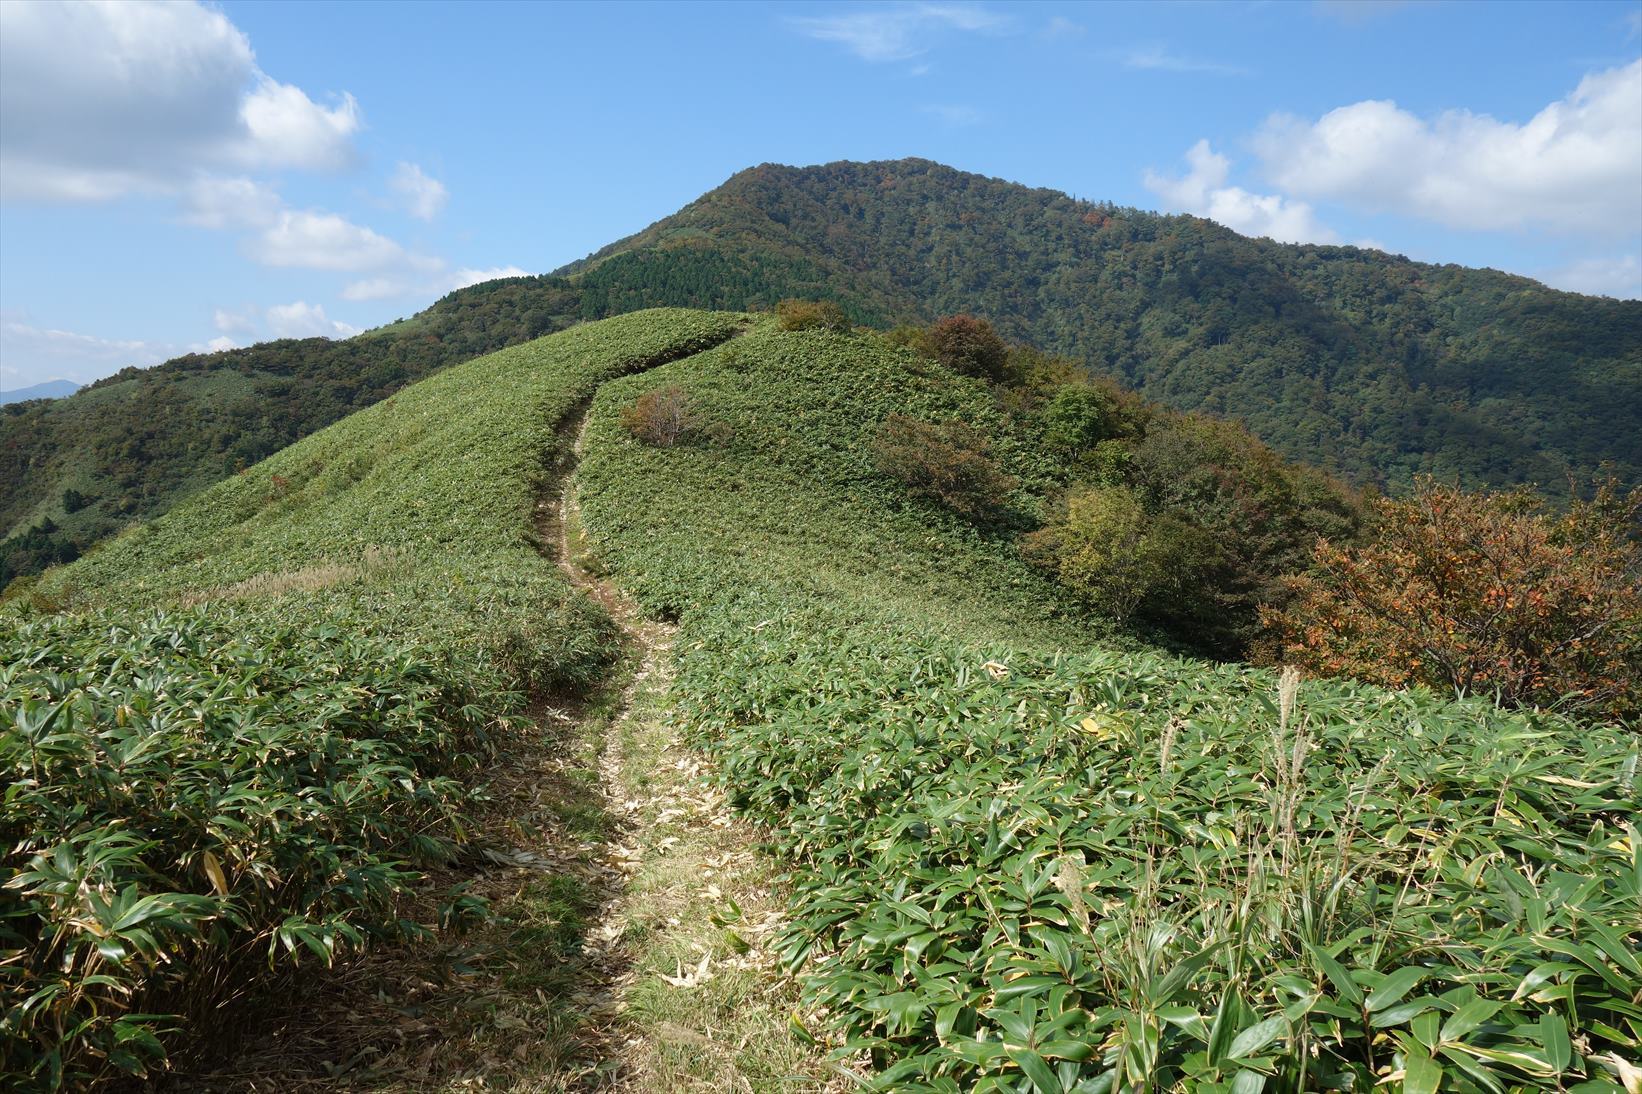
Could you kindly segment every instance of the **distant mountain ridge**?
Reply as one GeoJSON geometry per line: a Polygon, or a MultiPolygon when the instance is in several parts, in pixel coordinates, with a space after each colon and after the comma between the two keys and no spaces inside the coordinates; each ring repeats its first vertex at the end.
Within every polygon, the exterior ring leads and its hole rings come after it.
{"type": "Polygon", "coordinates": [[[0,582],[70,557],[132,520],[154,516],[190,493],[442,367],[577,323],[659,305],[737,310],[768,307],[786,296],[835,299],[860,323],[886,326],[966,311],[989,317],[1006,336],[1071,356],[1164,404],[1236,418],[1284,455],[1396,491],[1421,472],[1479,487],[1536,482],[1556,496],[1606,470],[1631,483],[1642,478],[1642,304],[1579,296],[1500,272],[1431,265],[1352,247],[1294,246],[1246,238],[1205,220],[1116,207],[912,160],[746,169],[674,214],[551,275],[490,282],[448,295],[414,317],[344,341],[287,340],[123,371],[66,399],[0,411],[0,577],[0,582]]]}
{"type": "Polygon", "coordinates": [[[75,393],[82,386],[69,380],[57,379],[17,389],[0,390],[0,405],[38,399],[54,399],[66,397],[75,393]]]}
{"type": "Polygon", "coordinates": [[[728,306],[779,295],[831,296],[864,322],[923,321],[960,310],[984,314],[1008,336],[1075,357],[1171,406],[1233,416],[1288,456],[1394,490],[1422,472],[1476,486],[1536,482],[1555,495],[1608,462],[1622,479],[1642,481],[1642,302],[1579,296],[1498,271],[1431,265],[1356,247],[1289,245],[1247,238],[1206,220],[1087,202],[914,159],[800,168],[766,165],[744,171],[672,216],[561,270],[604,315],[644,302],[728,306]]]}

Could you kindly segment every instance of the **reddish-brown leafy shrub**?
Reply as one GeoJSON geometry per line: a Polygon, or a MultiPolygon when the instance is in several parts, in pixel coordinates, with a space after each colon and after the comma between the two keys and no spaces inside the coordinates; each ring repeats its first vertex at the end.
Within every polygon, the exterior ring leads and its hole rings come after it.
{"type": "Polygon", "coordinates": [[[648,445],[665,448],[674,446],[698,424],[688,393],[675,385],[645,393],[621,414],[622,426],[635,438],[648,445]]]}
{"type": "Polygon", "coordinates": [[[894,414],[885,419],[871,447],[877,469],[903,483],[916,495],[937,500],[964,518],[979,523],[995,520],[1006,511],[1008,496],[1017,482],[998,468],[991,457],[988,439],[983,432],[962,422],[929,423],[894,414]]]}
{"type": "Polygon", "coordinates": [[[778,303],[775,310],[779,327],[784,331],[823,330],[838,332],[848,332],[851,328],[850,321],[841,306],[829,301],[809,301],[794,299],[786,299],[778,303]]]}
{"type": "Polygon", "coordinates": [[[960,373],[997,382],[1007,379],[1010,371],[1008,346],[988,321],[967,315],[955,315],[938,320],[928,328],[924,341],[925,350],[933,357],[960,373]]]}
{"type": "Polygon", "coordinates": [[[1624,496],[1610,487],[1561,516],[1545,515],[1528,492],[1469,494],[1425,480],[1407,501],[1379,501],[1370,540],[1360,547],[1337,547],[1325,540],[1316,547],[1313,573],[1293,580],[1294,602],[1266,617],[1284,633],[1288,658],[1315,671],[1395,686],[1413,683],[1494,696],[1507,705],[1550,707],[1623,715],[1642,710],[1642,554],[1634,537],[1642,511],[1642,489],[1624,496]]]}

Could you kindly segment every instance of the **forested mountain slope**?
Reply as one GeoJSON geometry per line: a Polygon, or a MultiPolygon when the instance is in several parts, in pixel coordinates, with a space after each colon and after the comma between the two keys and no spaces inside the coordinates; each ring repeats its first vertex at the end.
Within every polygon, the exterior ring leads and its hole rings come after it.
{"type": "Polygon", "coordinates": [[[860,322],[886,326],[964,311],[986,315],[1008,336],[1072,356],[1165,404],[1234,417],[1286,456],[1397,491],[1421,471],[1474,486],[1535,482],[1555,497],[1608,466],[1624,482],[1642,480],[1642,303],[1577,296],[1494,271],[1432,266],[1358,248],[1285,245],[1242,237],[1211,222],[1085,202],[916,160],[748,169],[672,216],[549,277],[512,279],[454,292],[414,318],[344,341],[283,341],[126,371],[67,399],[0,410],[0,581],[67,559],[129,521],[162,513],[179,499],[440,367],[585,320],[662,304],[756,310],[788,297],[836,299],[860,322]]]}
{"type": "Polygon", "coordinates": [[[1244,237],[1208,221],[1086,202],[917,160],[795,168],[767,164],[741,173],[678,213],[559,272],[578,279],[590,315],[656,303],[745,307],[796,294],[837,299],[861,322],[883,323],[969,310],[987,316],[1009,337],[1073,356],[1166,404],[1233,416],[1288,456],[1394,490],[1422,471],[1476,486],[1536,482],[1553,493],[1566,491],[1568,474],[1588,479],[1605,460],[1628,482],[1642,477],[1642,303],[1568,294],[1498,271],[1430,265],[1355,247],[1287,245],[1244,237]]]}

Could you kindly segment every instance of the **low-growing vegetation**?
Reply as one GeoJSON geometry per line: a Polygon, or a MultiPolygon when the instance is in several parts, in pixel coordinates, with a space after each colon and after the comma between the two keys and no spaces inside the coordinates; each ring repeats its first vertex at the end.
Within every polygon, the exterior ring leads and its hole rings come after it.
{"type": "MultiPolygon", "coordinates": [[[[1635,727],[1452,696],[1448,688],[1400,690],[1167,656],[1135,635],[1159,632],[1217,654],[1246,654],[1263,637],[1255,610],[1329,538],[1293,604],[1317,613],[1348,578],[1419,585],[1395,564],[1460,548],[1411,519],[1358,545],[1359,502],[1327,477],[1287,464],[1232,425],[1165,411],[1038,353],[1005,347],[979,320],[945,324],[953,352],[937,353],[922,331],[891,340],[825,323],[659,310],[577,328],[446,371],[291,447],[72,565],[14,589],[1,618],[7,795],[0,803],[5,1078],[73,1085],[157,1064],[186,1018],[261,976],[429,925],[400,921],[398,901],[421,867],[464,846],[490,751],[509,742],[525,693],[586,690],[616,654],[614,624],[537,549],[552,525],[540,493],[568,463],[570,420],[591,400],[576,493],[593,560],[653,615],[678,620],[673,708],[683,730],[714,757],[724,795],[758,822],[792,875],[781,956],[850,1059],[870,1059],[877,1089],[1029,1092],[1610,1089],[1632,1081],[1642,1040],[1642,787],[1635,727]]],[[[1478,541],[1524,598],[1559,573],[1544,619],[1635,625],[1621,593],[1635,556],[1624,504],[1604,495],[1599,533],[1458,496],[1441,499],[1443,519],[1494,531],[1478,541]]],[[[1492,587],[1474,590],[1478,611],[1501,609],[1492,587]]]]}
{"type": "Polygon", "coordinates": [[[615,624],[537,550],[537,497],[570,444],[556,427],[605,380],[713,346],[741,330],[741,317],[661,310],[578,328],[456,367],[304,440],[68,567],[15,591],[0,618],[7,723],[0,755],[11,791],[0,804],[1,892],[9,903],[0,924],[3,1051],[0,1071],[10,1083],[79,1085],[98,1076],[153,1067],[187,1024],[270,968],[331,957],[377,936],[417,930],[394,911],[418,867],[472,837],[470,806],[482,790],[485,750],[503,740],[527,693],[577,693],[599,684],[619,649],[615,624]]]}
{"type": "Polygon", "coordinates": [[[372,938],[419,932],[424,926],[398,918],[396,902],[422,864],[449,860],[487,755],[507,734],[513,702],[477,691],[482,666],[440,663],[425,649],[381,635],[363,617],[281,625],[197,609],[123,622],[115,613],[0,621],[0,641],[9,662],[0,672],[0,702],[11,721],[0,741],[0,765],[10,788],[0,807],[0,842],[8,851],[0,942],[6,952],[0,1074],[56,1085],[103,1067],[140,1075],[165,1056],[159,1037],[186,1019],[196,1022],[262,968],[330,960],[372,938]]]}
{"type": "Polygon", "coordinates": [[[1637,738],[1622,726],[1582,725],[1416,689],[1402,692],[1130,651],[1080,613],[1068,590],[1021,563],[1010,536],[985,533],[875,471],[862,449],[887,417],[967,421],[993,438],[997,461],[1031,493],[1054,490],[1060,466],[1014,431],[985,387],[868,340],[774,331],[609,387],[594,404],[580,480],[590,542],[603,563],[652,610],[680,619],[678,704],[697,740],[716,757],[723,786],[796,868],[786,960],[877,1069],[878,1089],[1036,1091],[1614,1088],[1642,1044],[1642,847],[1637,738]],[[727,448],[654,450],[621,435],[616,418],[637,389],[681,382],[738,426],[727,448]]]}

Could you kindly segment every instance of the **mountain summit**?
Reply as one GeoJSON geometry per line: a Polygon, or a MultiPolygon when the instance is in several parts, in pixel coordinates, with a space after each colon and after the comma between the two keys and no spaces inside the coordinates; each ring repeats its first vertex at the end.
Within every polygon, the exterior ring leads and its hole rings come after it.
{"type": "Polygon", "coordinates": [[[989,318],[1005,336],[1069,357],[1162,403],[1236,419],[1287,457],[1397,492],[1421,472],[1473,487],[1535,483],[1555,498],[1602,473],[1642,482],[1642,303],[1568,294],[1501,272],[1424,264],[1369,249],[1252,240],[1203,219],[1120,208],[909,159],[803,167],[764,165],[743,171],[674,214],[549,276],[495,280],[450,294],[416,316],[343,341],[285,340],[121,372],[66,399],[5,408],[0,425],[0,581],[64,560],[131,520],[156,515],[192,492],[442,367],[571,325],[660,305],[757,311],[788,297],[832,299],[860,323],[887,327],[965,311],[989,318]]]}
{"type": "Polygon", "coordinates": [[[792,295],[836,298],[861,322],[925,321],[959,311],[982,313],[1007,336],[1067,355],[1179,409],[1208,411],[1238,419],[1285,454],[1363,481],[1398,489],[1419,472],[1491,487],[1531,481],[1554,493],[1608,461],[1627,480],[1642,479],[1634,437],[1642,433],[1642,303],[1569,294],[1499,271],[1428,265],[1366,248],[1283,244],[1245,237],[1207,220],[1121,208],[910,159],[797,168],[766,164],[743,172],[673,215],[560,271],[577,277],[592,314],[613,314],[654,303],[739,307],[792,295]]]}

